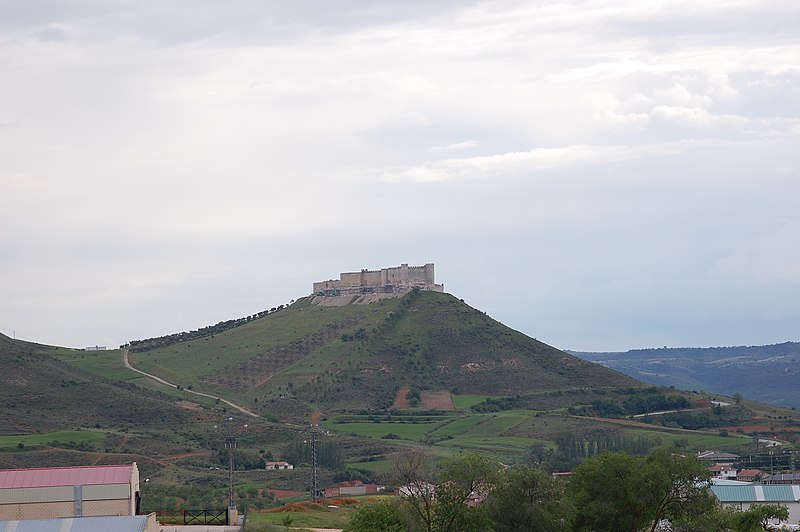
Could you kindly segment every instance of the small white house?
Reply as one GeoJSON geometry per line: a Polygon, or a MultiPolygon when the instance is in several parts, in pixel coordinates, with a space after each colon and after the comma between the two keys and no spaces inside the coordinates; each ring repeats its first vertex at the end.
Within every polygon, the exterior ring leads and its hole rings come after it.
{"type": "Polygon", "coordinates": [[[287,462],[266,462],[265,470],[293,470],[293,465],[287,462]]]}
{"type": "Polygon", "coordinates": [[[730,464],[716,464],[708,467],[713,477],[722,479],[737,480],[737,469],[730,464]]]}

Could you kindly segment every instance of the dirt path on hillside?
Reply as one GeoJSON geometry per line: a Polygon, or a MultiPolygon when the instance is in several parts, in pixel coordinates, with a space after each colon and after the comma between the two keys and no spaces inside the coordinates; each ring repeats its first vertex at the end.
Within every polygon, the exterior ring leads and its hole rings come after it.
{"type": "MultiPolygon", "coordinates": [[[[191,390],[184,388],[183,391],[196,395],[218,400],[234,408],[244,414],[254,417],[260,417],[259,415],[224,398],[204,393],[191,390]]],[[[129,349],[123,349],[123,362],[126,368],[143,375],[165,385],[178,388],[176,387],[178,386],[154,375],[147,373],[132,366],[129,360],[129,349]]]]}

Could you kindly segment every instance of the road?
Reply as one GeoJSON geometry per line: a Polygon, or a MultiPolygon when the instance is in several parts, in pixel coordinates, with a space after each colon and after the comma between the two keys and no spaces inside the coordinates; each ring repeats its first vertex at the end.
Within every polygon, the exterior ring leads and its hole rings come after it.
{"type": "MultiPolygon", "coordinates": [[[[187,388],[182,388],[185,392],[221,401],[242,413],[257,418],[261,416],[224,398],[204,393],[191,390],[187,388]]],[[[132,366],[129,360],[129,349],[123,349],[123,362],[126,368],[145,376],[162,384],[177,388],[178,386],[152,374],[147,373],[132,366]]]]}
{"type": "Polygon", "coordinates": [[[669,410],[653,412],[638,414],[631,416],[633,418],[640,418],[650,416],[660,415],[677,412],[680,410],[675,409],[673,410],[669,410]]]}

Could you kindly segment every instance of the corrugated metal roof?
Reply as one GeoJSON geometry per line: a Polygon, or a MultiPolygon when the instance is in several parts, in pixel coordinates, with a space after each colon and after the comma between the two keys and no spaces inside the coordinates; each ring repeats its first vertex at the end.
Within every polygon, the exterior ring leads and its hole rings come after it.
{"type": "Polygon", "coordinates": [[[715,485],[711,487],[713,494],[722,502],[796,502],[800,501],[800,486],[782,485],[768,485],[755,484],[751,485],[715,485]]]}
{"type": "Polygon", "coordinates": [[[51,468],[0,470],[0,489],[15,488],[46,487],[103,484],[126,484],[130,482],[133,465],[112,465],[110,466],[95,466],[51,468]]]}
{"type": "Polygon", "coordinates": [[[147,527],[147,516],[113,516],[111,517],[93,517],[8,521],[0,521],[0,532],[107,532],[111,531],[118,532],[144,532],[147,527]]]}

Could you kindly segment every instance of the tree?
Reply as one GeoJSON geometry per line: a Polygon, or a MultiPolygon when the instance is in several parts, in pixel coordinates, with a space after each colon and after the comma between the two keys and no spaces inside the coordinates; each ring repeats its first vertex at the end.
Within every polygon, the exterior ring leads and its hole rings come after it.
{"type": "Polygon", "coordinates": [[[391,457],[391,471],[395,481],[399,486],[404,506],[409,509],[412,518],[420,523],[422,529],[428,532],[434,532],[434,509],[435,487],[432,482],[433,474],[427,466],[425,457],[420,451],[410,451],[396,454],[391,457]]]}
{"type": "Polygon", "coordinates": [[[710,494],[708,489],[710,473],[706,467],[693,456],[677,454],[666,448],[659,448],[645,458],[645,471],[647,475],[647,482],[644,487],[652,496],[654,505],[651,528],[651,532],[655,530],[657,523],[663,519],[679,520],[690,519],[705,512],[715,504],[713,495],[710,494]]]}
{"type": "Polygon", "coordinates": [[[343,532],[405,532],[407,529],[405,520],[397,504],[384,502],[368,504],[360,506],[355,512],[350,522],[343,530],[343,532]]]}
{"type": "Polygon", "coordinates": [[[478,454],[466,454],[449,458],[442,463],[436,488],[436,503],[434,509],[434,530],[445,532],[454,531],[466,532],[471,530],[482,531],[487,529],[488,517],[484,508],[466,506],[468,501],[472,495],[479,501],[491,491],[498,464],[478,454]]]}
{"type": "Polygon", "coordinates": [[[543,532],[567,529],[573,521],[575,508],[565,496],[563,483],[556,481],[543,468],[529,465],[520,465],[507,470],[499,474],[494,486],[485,503],[488,513],[492,520],[496,532],[528,531],[533,532],[543,532]]]}
{"type": "Polygon", "coordinates": [[[661,448],[655,451],[645,458],[633,457],[623,453],[604,453],[600,456],[588,459],[580,465],[570,480],[569,488],[578,513],[576,524],[577,530],[614,530],[634,532],[646,527],[653,531],[661,519],[688,521],[713,507],[714,502],[706,487],[709,473],[701,463],[693,457],[672,453],[670,449],[661,448]]]}
{"type": "Polygon", "coordinates": [[[578,467],[570,479],[569,488],[575,506],[578,510],[575,526],[577,530],[610,530],[635,532],[644,527],[648,520],[646,495],[639,488],[644,480],[640,465],[640,460],[624,453],[605,452],[601,455],[586,460],[578,467]]]}
{"type": "Polygon", "coordinates": [[[735,514],[732,519],[733,527],[737,532],[753,532],[767,530],[770,520],[775,519],[782,521],[788,520],[789,516],[788,508],[784,505],[778,504],[758,504],[752,506],[746,510],[735,514]]]}

